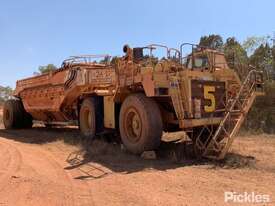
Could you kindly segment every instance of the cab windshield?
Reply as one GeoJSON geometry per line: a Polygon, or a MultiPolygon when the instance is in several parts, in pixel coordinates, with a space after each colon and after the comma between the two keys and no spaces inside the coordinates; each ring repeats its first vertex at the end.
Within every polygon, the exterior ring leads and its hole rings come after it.
{"type": "Polygon", "coordinates": [[[191,69],[202,68],[207,68],[209,65],[207,56],[195,56],[193,61],[192,62],[192,58],[190,55],[190,59],[189,57],[187,63],[187,68],[191,69]]]}

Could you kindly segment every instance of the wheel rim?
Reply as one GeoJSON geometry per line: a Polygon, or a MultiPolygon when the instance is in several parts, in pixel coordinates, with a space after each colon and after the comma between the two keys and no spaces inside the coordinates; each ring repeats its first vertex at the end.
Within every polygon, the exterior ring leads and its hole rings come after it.
{"type": "Polygon", "coordinates": [[[90,111],[88,111],[87,119],[88,117],[87,121],[88,125],[89,130],[90,129],[92,128],[92,116],[90,111]]]}
{"type": "Polygon", "coordinates": [[[125,122],[124,122],[126,134],[129,140],[134,143],[139,141],[140,137],[141,137],[142,127],[142,122],[140,116],[137,111],[133,108],[131,108],[126,112],[125,117],[125,122]]]}
{"type": "Polygon", "coordinates": [[[10,115],[11,117],[10,111],[8,109],[4,111],[4,117],[6,121],[10,120],[10,115]]]}
{"type": "Polygon", "coordinates": [[[92,114],[92,112],[88,109],[90,108],[85,108],[83,113],[84,119],[84,124],[86,132],[90,132],[91,131],[93,127],[92,114]]]}

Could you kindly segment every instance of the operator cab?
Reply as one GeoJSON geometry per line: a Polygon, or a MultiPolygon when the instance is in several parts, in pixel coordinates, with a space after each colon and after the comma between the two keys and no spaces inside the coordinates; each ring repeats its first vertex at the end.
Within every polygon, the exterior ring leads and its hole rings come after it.
{"type": "Polygon", "coordinates": [[[223,68],[228,68],[224,57],[224,54],[216,50],[209,48],[200,46],[195,44],[187,43],[183,43],[180,47],[180,51],[181,61],[182,65],[187,69],[194,70],[199,70],[203,71],[204,70],[215,71],[216,69],[223,68]],[[188,54],[186,57],[184,53],[188,54]]]}
{"type": "Polygon", "coordinates": [[[191,69],[206,69],[206,71],[209,67],[209,61],[207,55],[202,55],[192,56],[192,55],[188,57],[186,63],[186,68],[191,69]]]}
{"type": "Polygon", "coordinates": [[[187,57],[182,58],[182,63],[185,67],[186,68],[192,70],[206,70],[213,71],[223,69],[227,69],[229,68],[226,61],[224,54],[218,51],[211,49],[201,48],[193,50],[187,57]]]}
{"type": "Polygon", "coordinates": [[[143,53],[144,48],[140,47],[135,47],[137,48],[133,48],[133,57],[135,62],[141,61],[145,58],[146,58],[144,55],[144,51],[143,53]]]}

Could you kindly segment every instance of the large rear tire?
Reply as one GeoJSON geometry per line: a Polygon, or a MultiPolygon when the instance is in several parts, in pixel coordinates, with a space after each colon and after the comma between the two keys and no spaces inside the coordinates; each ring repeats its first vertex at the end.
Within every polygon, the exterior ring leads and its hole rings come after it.
{"type": "Polygon", "coordinates": [[[121,108],[119,120],[120,128],[120,133],[122,141],[127,150],[135,154],[141,154],[142,152],[156,149],[160,144],[163,128],[161,114],[159,108],[157,104],[154,100],[147,97],[143,94],[134,94],[126,98],[126,99],[123,103],[121,108]]]}
{"type": "Polygon", "coordinates": [[[89,138],[94,138],[98,132],[100,132],[103,128],[103,117],[102,106],[100,100],[95,97],[91,97],[87,98],[82,102],[79,114],[79,124],[80,130],[82,135],[89,138]]]}
{"type": "Polygon", "coordinates": [[[33,124],[32,120],[32,116],[26,112],[22,103],[21,100],[17,99],[10,99],[12,100],[7,100],[4,105],[3,116],[3,122],[6,129],[12,129],[27,128],[31,128],[33,124]]]}

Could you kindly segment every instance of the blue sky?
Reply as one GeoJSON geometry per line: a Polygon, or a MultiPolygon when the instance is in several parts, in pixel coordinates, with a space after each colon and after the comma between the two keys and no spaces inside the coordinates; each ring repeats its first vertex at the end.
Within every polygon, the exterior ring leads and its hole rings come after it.
{"type": "Polygon", "coordinates": [[[0,85],[15,87],[15,80],[30,76],[37,70],[38,66],[52,63],[60,66],[63,59],[71,55],[86,54],[97,54],[108,53],[112,55],[122,55],[122,46],[126,43],[135,46],[141,46],[151,43],[162,43],[172,47],[178,47],[181,42],[191,42],[195,43],[199,41],[200,36],[214,33],[221,35],[225,38],[233,36],[242,41],[249,36],[271,35],[275,29],[275,1],[269,0],[230,0],[225,1],[219,0],[194,0],[190,1],[178,0],[117,0],[113,1],[93,0],[8,0],[1,0],[0,13],[0,85]]]}

